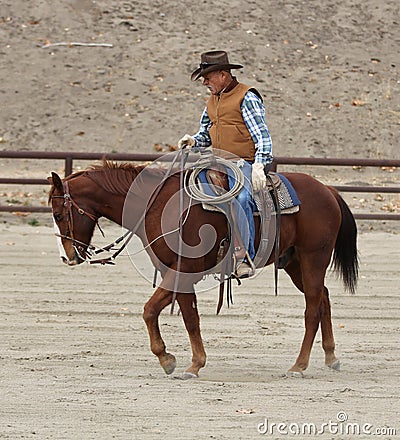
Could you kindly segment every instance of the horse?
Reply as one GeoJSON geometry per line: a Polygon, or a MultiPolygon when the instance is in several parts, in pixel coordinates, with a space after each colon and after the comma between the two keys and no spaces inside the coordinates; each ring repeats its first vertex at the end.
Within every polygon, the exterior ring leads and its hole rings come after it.
{"type": "MultiPolygon", "coordinates": [[[[70,265],[79,264],[86,260],[90,250],[92,237],[99,218],[104,217],[120,225],[124,224],[140,238],[154,265],[161,273],[162,280],[144,307],[143,316],[149,335],[151,352],[157,357],[165,373],[169,375],[174,372],[176,365],[175,356],[168,352],[160,331],[158,319],[161,311],[176,298],[191,342],[192,362],[182,374],[183,379],[199,377],[199,370],[206,365],[206,354],[202,340],[195,285],[203,276],[216,268],[221,244],[226,239],[229,226],[223,213],[206,211],[201,204],[194,204],[186,209],[185,220],[181,222],[176,208],[170,209],[166,216],[164,212],[167,206],[179,192],[182,184],[182,173],[176,173],[164,179],[166,169],[153,170],[144,186],[153,188],[148,192],[140,194],[142,185],[135,186],[149,166],[104,161],[102,165],[94,165],[82,171],[76,172],[62,179],[54,171],[48,179],[51,184],[49,200],[64,262],[70,265]],[[189,255],[178,245],[179,240],[186,247],[202,250],[194,255],[189,255]],[[204,239],[204,227],[211,228],[213,241],[204,239]],[[165,234],[165,222],[170,223],[169,232],[165,234]],[[136,207],[141,204],[146,207],[140,213],[136,207]]],[[[280,220],[278,249],[272,252],[265,264],[279,263],[279,268],[283,268],[299,291],[305,295],[305,331],[299,354],[286,375],[301,377],[309,364],[310,354],[316,333],[320,325],[326,366],[336,370],[340,370],[340,362],[335,353],[335,345],[331,319],[331,309],[328,290],[325,284],[325,275],[330,265],[342,280],[346,290],[355,293],[358,275],[357,226],[348,205],[335,189],[304,173],[284,172],[284,176],[291,182],[301,202],[298,212],[288,215],[282,215],[280,220]]],[[[183,194],[180,199],[188,199],[187,194],[183,194]]],[[[260,245],[256,238],[256,248],[260,245]]],[[[257,220],[256,229],[260,227],[257,220]]]]}

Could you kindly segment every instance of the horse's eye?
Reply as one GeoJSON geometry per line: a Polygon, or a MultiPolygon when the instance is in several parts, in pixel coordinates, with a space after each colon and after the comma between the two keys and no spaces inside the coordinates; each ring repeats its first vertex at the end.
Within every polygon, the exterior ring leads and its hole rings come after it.
{"type": "Polygon", "coordinates": [[[54,218],[56,221],[57,222],[61,222],[63,218],[62,214],[54,214],[54,218]]]}

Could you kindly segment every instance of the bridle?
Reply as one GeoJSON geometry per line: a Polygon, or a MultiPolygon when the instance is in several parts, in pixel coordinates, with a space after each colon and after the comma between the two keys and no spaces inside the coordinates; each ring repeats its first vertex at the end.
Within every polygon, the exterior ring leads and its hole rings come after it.
{"type": "Polygon", "coordinates": [[[70,194],[69,189],[68,181],[64,181],[63,183],[64,195],[60,196],[56,196],[54,195],[50,197],[55,198],[64,198],[64,205],[67,209],[67,213],[69,225],[72,228],[70,229],[71,235],[72,240],[73,238],[73,226],[72,207],[75,207],[77,211],[80,215],[85,215],[95,222],[98,227],[98,219],[95,215],[90,213],[79,207],[79,206],[72,198],[70,194]]]}
{"type": "MultiPolygon", "coordinates": [[[[98,218],[93,214],[82,209],[71,196],[69,189],[68,181],[62,181],[63,185],[64,195],[52,195],[50,199],[56,198],[60,198],[64,199],[64,206],[66,209],[67,222],[68,226],[66,235],[56,233],[55,236],[72,241],[72,244],[79,258],[84,261],[90,260],[93,254],[96,254],[105,251],[109,251],[115,244],[120,242],[122,238],[105,247],[99,248],[89,243],[85,243],[78,240],[74,237],[73,207],[78,213],[78,214],[86,216],[95,223],[102,235],[105,236],[103,231],[98,222],[98,218]]],[[[97,262],[101,263],[103,261],[89,261],[92,263],[97,262]]],[[[123,238],[125,238],[127,234],[124,234],[123,238]]]]}
{"type": "Polygon", "coordinates": [[[91,264],[109,264],[113,265],[115,259],[127,245],[139,227],[144,217],[137,224],[134,229],[130,229],[114,241],[106,246],[100,247],[77,240],[74,236],[74,226],[72,209],[75,208],[80,215],[85,215],[95,223],[104,238],[105,235],[98,222],[99,217],[97,217],[93,214],[82,209],[71,196],[69,189],[68,181],[62,181],[64,193],[63,195],[52,195],[51,199],[56,198],[60,198],[64,199],[64,206],[67,211],[67,220],[68,224],[67,235],[56,233],[55,236],[71,241],[74,248],[79,258],[91,264]],[[110,257],[92,260],[92,257],[103,252],[109,252],[113,250],[115,251],[110,257]],[[119,248],[114,248],[122,242],[119,248]]]}

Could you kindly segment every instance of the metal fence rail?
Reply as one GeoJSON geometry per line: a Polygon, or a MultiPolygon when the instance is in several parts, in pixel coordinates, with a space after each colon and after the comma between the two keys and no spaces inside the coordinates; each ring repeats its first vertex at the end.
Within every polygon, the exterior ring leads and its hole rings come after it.
{"type": "MultiPolygon", "coordinates": [[[[97,153],[75,152],[55,152],[33,151],[9,151],[0,151],[0,159],[32,159],[39,160],[46,159],[64,161],[64,171],[65,177],[73,172],[73,162],[76,160],[84,160],[91,161],[104,159],[118,161],[131,161],[138,162],[153,161],[162,157],[164,153],[97,153]]],[[[400,160],[392,159],[362,159],[340,158],[324,158],[282,157],[276,157],[274,160],[274,169],[276,170],[281,165],[300,165],[323,166],[347,166],[400,168],[400,160]]],[[[341,192],[364,193],[400,193],[400,187],[368,186],[356,186],[334,186],[341,192]]],[[[46,206],[12,206],[0,205],[0,212],[51,212],[50,208],[46,206]]],[[[0,178],[0,184],[13,184],[48,185],[48,181],[45,179],[28,178],[0,178]]],[[[354,215],[356,219],[378,220],[400,220],[400,214],[386,214],[380,213],[376,214],[356,213],[354,215]]]]}

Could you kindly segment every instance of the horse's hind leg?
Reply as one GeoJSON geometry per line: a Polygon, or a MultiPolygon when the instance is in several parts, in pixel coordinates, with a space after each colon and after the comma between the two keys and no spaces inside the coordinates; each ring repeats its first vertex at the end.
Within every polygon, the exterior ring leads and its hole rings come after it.
{"type": "Polygon", "coordinates": [[[144,308],[143,318],[146,324],[149,334],[151,351],[157,356],[161,365],[166,373],[166,374],[170,374],[175,370],[176,364],[176,360],[174,356],[166,351],[166,347],[161,335],[158,320],[160,312],[172,301],[172,294],[169,290],[159,287],[145,305],[144,308]]]}
{"type": "MultiPolygon", "coordinates": [[[[312,327],[310,324],[310,308],[315,308],[314,304],[310,304],[310,299],[307,304],[307,295],[306,298],[306,311],[305,315],[306,331],[300,352],[294,365],[289,370],[287,374],[290,376],[302,376],[302,372],[307,368],[312,345],[319,323],[319,319],[314,316],[312,327]],[[308,308],[308,317],[307,314],[307,306],[308,308]]],[[[301,292],[305,293],[303,282],[303,278],[299,259],[298,259],[296,254],[289,263],[284,268],[292,280],[295,285],[301,292]]]]}
{"type": "MultiPolygon", "coordinates": [[[[335,355],[335,345],[332,327],[331,316],[331,310],[328,290],[324,285],[324,290],[322,296],[322,300],[320,301],[319,312],[316,312],[321,324],[322,344],[325,354],[325,364],[331,368],[339,370],[340,366],[340,362],[335,355]]],[[[289,275],[297,288],[304,293],[302,274],[299,260],[295,256],[286,267],[285,265],[285,270],[289,275]]],[[[289,374],[301,373],[308,366],[309,354],[308,357],[303,352],[303,356],[300,354],[294,366],[289,370],[289,374]]],[[[306,329],[307,327],[307,320],[306,322],[306,329]]],[[[304,338],[306,340],[306,334],[304,338]]],[[[313,341],[315,334],[312,340],[313,341]]]]}
{"type": "MultiPolygon", "coordinates": [[[[305,293],[306,308],[304,316],[305,324],[305,332],[299,355],[287,374],[292,375],[302,375],[302,372],[308,367],[310,355],[313,344],[322,316],[324,316],[323,335],[329,338],[329,331],[328,318],[330,322],[330,307],[329,314],[324,314],[325,308],[328,313],[324,299],[323,301],[324,291],[324,277],[326,269],[322,258],[317,255],[299,259],[297,253],[293,259],[289,262],[285,269],[298,289],[305,293]]],[[[330,342],[325,345],[331,349],[330,342]]],[[[333,337],[331,329],[330,335],[333,337]]]]}
{"type": "Polygon", "coordinates": [[[302,375],[302,372],[308,367],[310,355],[315,336],[319,326],[320,320],[321,291],[316,287],[305,292],[306,307],[304,315],[305,327],[305,333],[299,354],[294,365],[289,369],[289,374],[294,375],[302,375]]]}
{"type": "Polygon", "coordinates": [[[324,292],[322,301],[321,306],[321,324],[322,340],[322,344],[325,354],[325,364],[329,367],[336,370],[340,370],[340,361],[336,358],[334,350],[335,350],[335,345],[332,327],[331,314],[331,309],[329,297],[329,293],[328,289],[324,286],[324,292]]]}
{"type": "Polygon", "coordinates": [[[204,348],[200,331],[200,321],[198,313],[196,295],[188,293],[177,294],[177,300],[179,304],[187,331],[188,332],[192,349],[192,363],[185,371],[182,377],[185,379],[189,379],[198,376],[199,370],[206,364],[206,354],[204,348]]]}

